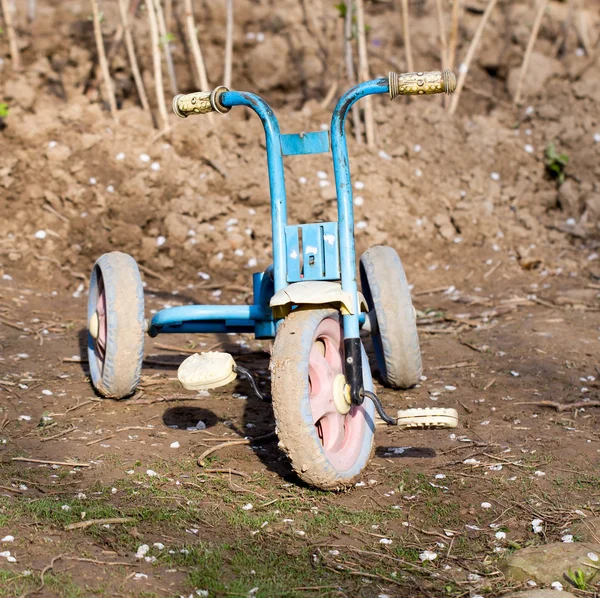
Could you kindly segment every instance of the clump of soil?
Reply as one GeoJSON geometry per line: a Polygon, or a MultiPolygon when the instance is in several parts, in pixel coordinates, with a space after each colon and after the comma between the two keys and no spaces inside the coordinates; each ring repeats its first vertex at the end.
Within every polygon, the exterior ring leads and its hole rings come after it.
{"type": "MultiPolygon", "coordinates": [[[[3,63],[0,96],[11,107],[2,136],[0,227],[6,264],[76,287],[98,255],[113,248],[129,252],[147,269],[183,281],[196,281],[200,272],[219,270],[227,279],[247,278],[247,269],[263,269],[270,261],[270,215],[263,133],[257,118],[240,109],[213,119],[172,120],[171,131],[162,136],[153,129],[150,116],[138,108],[123,49],[112,62],[120,102],[119,123],[109,118],[97,88],[89,89],[96,58],[86,5],[57,3],[43,7],[44,16],[21,34],[26,68],[22,74],[11,73],[7,58],[3,63]]],[[[573,36],[568,37],[557,59],[551,43],[564,15],[553,3],[540,35],[526,81],[526,106],[514,108],[509,99],[528,32],[517,25],[531,11],[525,3],[499,9],[491,19],[456,118],[448,117],[438,97],[407,101],[376,98],[377,152],[350,141],[351,165],[355,183],[357,235],[359,249],[378,243],[426,248],[435,243],[494,244],[499,237],[518,248],[543,239],[553,241],[556,228],[585,239],[597,238],[600,207],[598,183],[600,147],[593,134],[600,129],[598,113],[600,76],[573,36]],[[544,151],[551,142],[569,157],[565,180],[559,187],[545,167],[544,151]],[[508,26],[513,33],[508,44],[501,42],[508,26]]],[[[323,108],[320,103],[342,62],[338,11],[323,7],[323,15],[308,15],[304,4],[290,1],[273,8],[245,1],[236,4],[234,87],[262,93],[278,110],[284,133],[327,127],[334,102],[323,108]]],[[[332,167],[326,155],[289,158],[286,162],[290,222],[336,219],[332,167]],[[317,171],[326,171],[327,179],[318,179],[317,171]]],[[[373,4],[369,9],[371,69],[377,76],[403,64],[403,40],[397,35],[399,16],[390,6],[373,4]]],[[[221,80],[224,8],[210,4],[200,30],[212,83],[221,80]]],[[[421,68],[437,68],[437,39],[434,13],[419,7],[415,16],[414,53],[421,68]]],[[[181,88],[193,89],[192,74],[178,39],[175,50],[176,66],[181,88]]],[[[147,82],[151,84],[145,18],[138,18],[135,25],[147,82]]],[[[461,38],[467,43],[480,17],[477,10],[466,7],[461,38]]],[[[118,18],[107,5],[105,36],[110,41],[118,18]]],[[[598,24],[594,16],[589,29],[597,38],[598,24]]],[[[341,79],[337,96],[346,85],[341,79]]]]}

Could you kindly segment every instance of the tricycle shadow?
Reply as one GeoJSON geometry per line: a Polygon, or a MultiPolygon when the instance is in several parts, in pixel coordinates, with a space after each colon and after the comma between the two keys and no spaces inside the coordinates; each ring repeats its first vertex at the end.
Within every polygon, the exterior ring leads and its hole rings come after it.
{"type": "MultiPolygon", "coordinates": [[[[161,418],[162,423],[167,427],[181,431],[195,433],[205,429],[209,430],[220,424],[226,425],[237,437],[232,435],[231,439],[263,436],[273,431],[275,427],[273,411],[270,403],[259,400],[248,381],[238,378],[235,383],[211,392],[211,397],[224,400],[218,412],[190,403],[199,400],[192,395],[187,399],[180,393],[182,403],[187,400],[188,403],[172,405],[166,402],[161,418]],[[244,405],[243,413],[239,421],[232,421],[230,414],[231,401],[243,401],[244,405]]],[[[230,352],[239,364],[252,372],[262,393],[269,395],[270,390],[268,377],[269,363],[269,355],[265,352],[240,352],[240,348],[228,334],[214,335],[220,346],[220,350],[230,352]]],[[[256,456],[267,470],[282,479],[298,484],[303,484],[294,473],[285,454],[279,449],[276,439],[272,441],[251,446],[256,456]]],[[[143,372],[148,369],[166,371],[174,374],[185,356],[177,353],[161,353],[144,359],[143,372]]],[[[85,376],[89,376],[87,344],[88,340],[88,330],[83,328],[78,331],[78,341],[81,370],[85,376]]],[[[90,380],[91,389],[97,394],[90,380]]]]}

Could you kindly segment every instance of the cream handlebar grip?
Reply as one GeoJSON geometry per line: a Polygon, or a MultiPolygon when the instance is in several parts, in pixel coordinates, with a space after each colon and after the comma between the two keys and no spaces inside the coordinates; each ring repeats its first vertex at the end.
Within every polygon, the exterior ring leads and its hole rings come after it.
{"type": "Polygon", "coordinates": [[[176,95],[173,99],[173,111],[178,117],[185,118],[190,115],[199,114],[205,114],[213,112],[224,113],[228,112],[230,108],[223,106],[221,102],[221,95],[225,92],[229,91],[226,87],[220,86],[209,92],[205,92],[201,91],[188,94],[182,94],[176,95]]]}
{"type": "Polygon", "coordinates": [[[399,95],[429,95],[442,93],[451,94],[456,88],[456,77],[449,69],[443,71],[417,72],[400,74],[392,72],[389,73],[389,90],[390,98],[393,99],[399,95]]]}

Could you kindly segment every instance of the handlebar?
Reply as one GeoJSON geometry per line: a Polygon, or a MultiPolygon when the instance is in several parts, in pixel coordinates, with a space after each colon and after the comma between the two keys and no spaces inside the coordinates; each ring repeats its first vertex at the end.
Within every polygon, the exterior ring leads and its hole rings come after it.
{"type": "MultiPolygon", "coordinates": [[[[429,95],[443,93],[450,94],[456,89],[456,76],[448,69],[440,71],[405,73],[401,74],[390,72],[386,83],[389,90],[390,100],[399,95],[429,95]]],[[[205,114],[213,112],[224,113],[228,112],[231,108],[222,104],[222,94],[229,91],[226,87],[220,86],[211,91],[201,91],[188,94],[178,94],[173,99],[173,113],[182,118],[195,114],[205,114]]],[[[382,78],[381,83],[385,84],[386,80],[382,78]]]]}
{"type": "Polygon", "coordinates": [[[444,71],[418,72],[399,74],[390,71],[388,79],[390,99],[394,99],[397,95],[427,95],[443,93],[449,94],[453,93],[456,88],[456,77],[450,70],[446,69],[444,71]]]}
{"type": "Polygon", "coordinates": [[[179,94],[174,97],[172,107],[175,114],[182,118],[195,114],[206,114],[211,112],[226,113],[231,109],[222,105],[221,100],[222,94],[230,90],[222,85],[209,92],[200,91],[188,94],[179,94]]]}

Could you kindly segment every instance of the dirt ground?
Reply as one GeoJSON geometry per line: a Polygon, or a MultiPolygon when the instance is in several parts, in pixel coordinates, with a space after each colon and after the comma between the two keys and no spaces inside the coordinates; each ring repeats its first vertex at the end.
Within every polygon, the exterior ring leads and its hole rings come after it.
{"type": "MultiPolygon", "coordinates": [[[[375,386],[389,412],[407,406],[456,407],[461,425],[456,431],[404,431],[378,426],[375,454],[356,487],[342,493],[317,492],[298,481],[275,442],[225,448],[210,455],[206,468],[197,467],[197,456],[220,441],[267,434],[275,428],[271,407],[255,399],[245,381],[197,396],[178,386],[175,370],[191,348],[228,350],[268,387],[268,343],[238,334],[147,339],[141,391],[126,402],[101,400],[92,392],[84,354],[88,273],[99,254],[116,249],[133,254],[143,271],[147,313],[186,303],[247,303],[252,273],[270,264],[269,208],[263,135],[258,119],[240,110],[213,119],[171,120],[171,131],[160,135],[138,104],[123,48],[111,59],[119,106],[118,123],[112,119],[94,81],[96,57],[87,2],[39,1],[37,21],[18,20],[24,72],[12,73],[6,40],[0,36],[0,101],[9,105],[0,143],[0,596],[477,596],[494,597],[529,585],[508,581],[499,569],[503,556],[522,547],[582,537],[586,519],[600,514],[600,359],[600,73],[597,62],[600,13],[593,6],[569,16],[567,3],[550,1],[526,80],[524,104],[516,107],[511,99],[535,10],[525,2],[501,2],[491,17],[454,117],[449,116],[440,98],[376,99],[377,150],[350,141],[359,252],[382,242],[398,249],[413,288],[425,371],[421,385],[405,393],[375,386]],[[562,184],[545,166],[548,145],[569,157],[562,184]]],[[[345,90],[340,13],[332,6],[316,1],[236,1],[233,87],[258,92],[277,109],[283,133],[327,127],[335,101],[321,105],[333,81],[339,81],[335,99],[345,90]]],[[[286,160],[290,221],[335,220],[332,167],[323,155],[286,160]]],[[[406,68],[399,8],[387,2],[366,3],[372,76],[406,68]]],[[[226,3],[198,2],[199,28],[211,84],[221,83],[226,3]]],[[[440,68],[435,2],[411,1],[414,62],[422,69],[440,68]]],[[[458,54],[462,60],[486,4],[473,0],[463,6],[458,54]]],[[[180,89],[194,89],[182,29],[173,43],[180,89]]],[[[145,12],[135,22],[138,50],[152,99],[153,89],[145,12]]],[[[103,2],[105,43],[110,46],[117,22],[116,3],[103,2]]]]}

